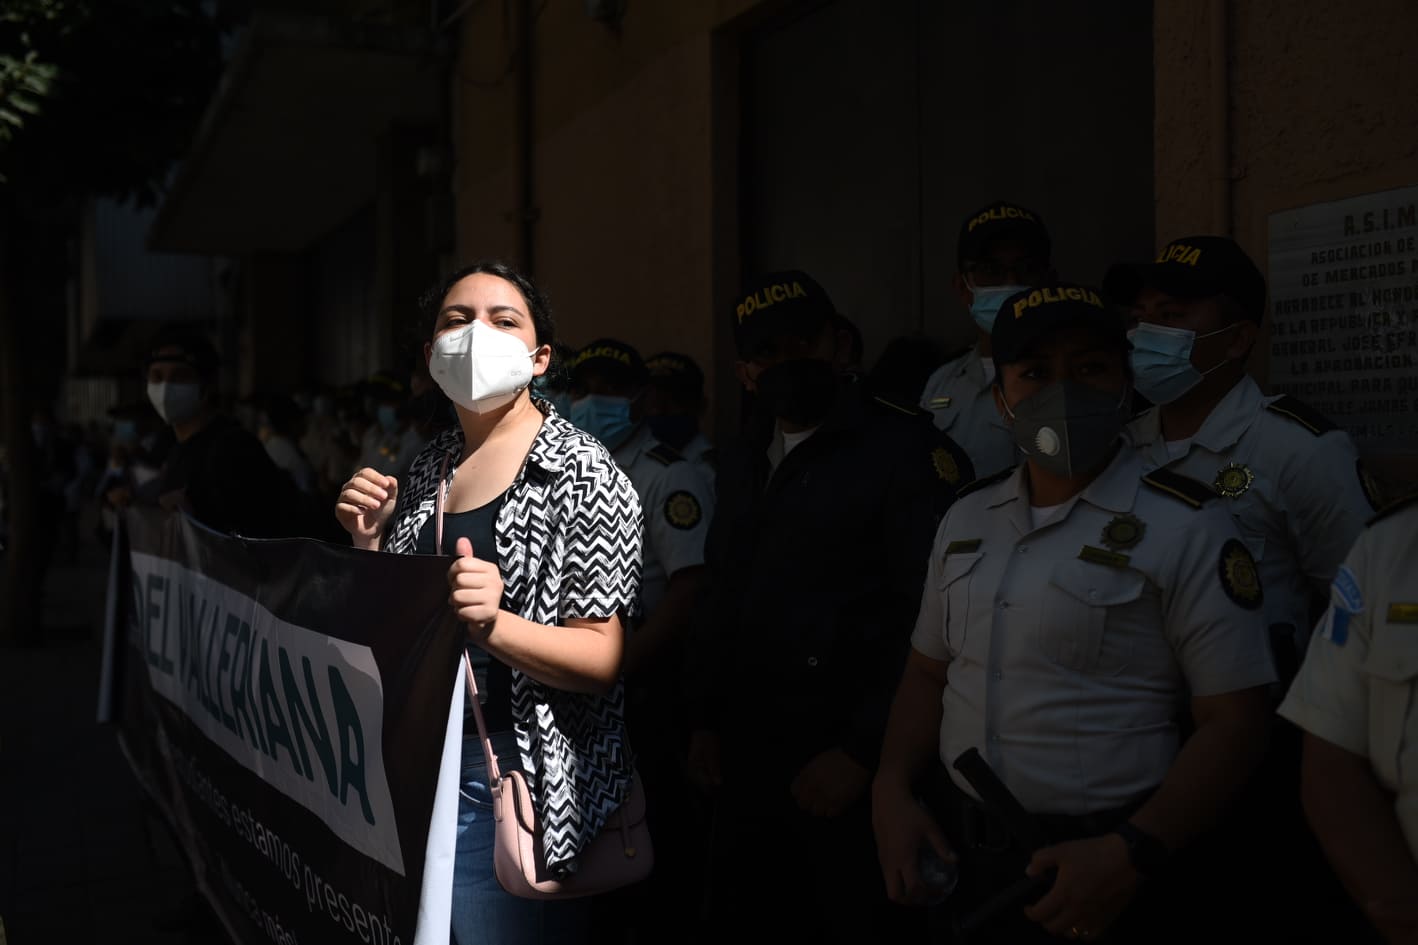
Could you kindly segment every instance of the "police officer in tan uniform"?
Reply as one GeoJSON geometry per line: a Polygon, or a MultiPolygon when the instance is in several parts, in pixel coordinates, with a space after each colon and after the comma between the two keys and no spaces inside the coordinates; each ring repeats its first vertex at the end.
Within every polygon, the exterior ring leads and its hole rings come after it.
{"type": "Polygon", "coordinates": [[[1040,216],[1030,209],[998,200],[969,215],[960,228],[957,245],[957,271],[951,283],[976,325],[976,342],[935,371],[925,383],[919,406],[931,412],[935,426],[949,434],[966,452],[980,477],[1013,467],[1019,458],[1009,431],[996,410],[991,389],[995,371],[989,333],[1003,298],[1051,277],[1051,240],[1040,216]]]}
{"type": "Polygon", "coordinates": [[[1305,731],[1302,788],[1306,814],[1327,855],[1354,900],[1388,942],[1418,942],[1418,494],[1378,514],[1361,535],[1332,584],[1329,608],[1320,622],[1301,670],[1279,712],[1305,731]]]}
{"type": "Polygon", "coordinates": [[[959,885],[945,906],[958,922],[1027,871],[1036,877],[1057,870],[1048,893],[1003,910],[970,941],[1014,943],[1066,938],[1153,942],[1183,940],[1187,916],[1175,903],[1203,893],[1204,875],[1169,862],[1220,816],[1259,758],[1267,723],[1266,687],[1275,679],[1261,620],[1263,597],[1252,558],[1224,507],[1206,485],[1163,469],[1150,475],[1122,437],[1132,394],[1124,324],[1092,288],[1049,285],[1006,299],[991,333],[999,371],[992,394],[1026,462],[969,487],[947,514],[934,542],[908,664],[896,695],[873,793],[873,814],[883,875],[894,900],[916,903],[924,891],[917,862],[926,844],[947,860],[958,856],[959,885]],[[1010,828],[949,765],[970,748],[977,749],[1052,841],[1035,852],[1009,843],[1010,828]],[[939,824],[912,799],[932,771],[945,773],[931,797],[939,824]],[[1185,742],[1177,719],[1188,710],[1196,729],[1185,742]]]}

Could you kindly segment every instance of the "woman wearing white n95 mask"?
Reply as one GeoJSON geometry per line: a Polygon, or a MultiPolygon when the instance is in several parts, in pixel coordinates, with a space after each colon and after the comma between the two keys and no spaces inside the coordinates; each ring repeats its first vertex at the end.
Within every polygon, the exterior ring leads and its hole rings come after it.
{"type": "MultiPolygon", "coordinates": [[[[486,724],[500,765],[526,770],[543,836],[548,870],[564,872],[630,790],[631,757],[626,741],[620,673],[624,621],[639,595],[642,519],[636,493],[604,448],[530,393],[531,381],[548,370],[554,329],[546,302],[532,283],[504,264],[478,263],[458,271],[425,299],[424,314],[432,333],[425,350],[431,376],[454,405],[459,423],[425,446],[402,483],[366,467],[344,485],[335,512],[359,548],[392,552],[458,555],[449,570],[450,603],[467,629],[486,724]]],[[[474,730],[465,734],[451,928],[455,942],[558,943],[582,941],[588,925],[587,900],[534,901],[514,898],[499,887],[494,875],[492,806],[482,749],[474,730]]]]}

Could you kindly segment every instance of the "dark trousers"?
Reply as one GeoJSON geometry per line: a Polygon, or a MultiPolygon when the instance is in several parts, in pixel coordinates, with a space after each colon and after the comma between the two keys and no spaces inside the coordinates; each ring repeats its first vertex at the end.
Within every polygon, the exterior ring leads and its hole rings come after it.
{"type": "Polygon", "coordinates": [[[686,773],[687,728],[677,710],[677,694],[662,685],[632,685],[627,692],[627,725],[647,803],[647,823],[654,848],[655,866],[646,882],[598,898],[595,907],[593,940],[598,945],[612,945],[692,940],[692,934],[704,919],[710,840],[710,810],[708,801],[689,785],[686,773]]]}
{"type": "Polygon", "coordinates": [[[1218,907],[1232,912],[1237,938],[1287,945],[1310,943],[1376,944],[1381,940],[1339,882],[1304,817],[1300,798],[1299,779],[1301,732],[1289,722],[1276,717],[1264,762],[1217,829],[1197,843],[1197,853],[1204,857],[1216,879],[1218,907]]]}
{"type": "Polygon", "coordinates": [[[799,811],[789,792],[791,777],[786,771],[775,775],[755,766],[731,767],[715,806],[707,930],[708,941],[786,941],[859,945],[924,941],[925,925],[923,910],[895,906],[886,897],[870,822],[869,798],[865,795],[838,818],[818,818],[799,811]]]}

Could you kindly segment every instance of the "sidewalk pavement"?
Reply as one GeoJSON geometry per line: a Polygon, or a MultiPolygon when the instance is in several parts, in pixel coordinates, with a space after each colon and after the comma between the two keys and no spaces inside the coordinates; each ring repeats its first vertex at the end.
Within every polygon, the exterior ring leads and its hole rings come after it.
{"type": "Polygon", "coordinates": [[[75,560],[58,560],[46,580],[45,632],[36,648],[0,650],[0,945],[139,945],[225,945],[225,935],[210,925],[185,931],[161,930],[189,898],[194,886],[169,833],[144,804],[144,796],[119,748],[113,727],[95,723],[102,618],[108,553],[89,532],[83,533],[75,560]]]}

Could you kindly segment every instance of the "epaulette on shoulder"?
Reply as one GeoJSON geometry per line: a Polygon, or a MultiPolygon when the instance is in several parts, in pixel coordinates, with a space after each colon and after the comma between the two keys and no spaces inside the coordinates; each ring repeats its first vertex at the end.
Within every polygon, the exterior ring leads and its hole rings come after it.
{"type": "Polygon", "coordinates": [[[877,405],[910,417],[930,417],[930,413],[915,406],[902,404],[875,394],[871,399],[877,405]]]}
{"type": "Polygon", "coordinates": [[[1015,472],[1015,468],[1011,467],[985,477],[974,480],[958,488],[956,492],[956,499],[961,498],[968,494],[1003,481],[1015,472]]]}
{"type": "Polygon", "coordinates": [[[1217,494],[1211,486],[1201,481],[1164,468],[1160,468],[1142,477],[1142,482],[1155,490],[1173,497],[1196,509],[1200,509],[1207,501],[1217,498],[1217,494]]]}
{"type": "Polygon", "coordinates": [[[1367,520],[1366,527],[1381,521],[1406,508],[1418,504],[1418,491],[1409,494],[1396,499],[1386,504],[1367,520]]]}
{"type": "Polygon", "coordinates": [[[1317,410],[1292,396],[1286,395],[1266,405],[1266,409],[1299,423],[1315,435],[1318,436],[1338,428],[1332,421],[1317,410]]]}
{"type": "Polygon", "coordinates": [[[667,466],[680,461],[684,461],[684,456],[671,447],[660,442],[659,444],[647,451],[646,455],[667,466]]]}

